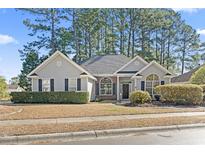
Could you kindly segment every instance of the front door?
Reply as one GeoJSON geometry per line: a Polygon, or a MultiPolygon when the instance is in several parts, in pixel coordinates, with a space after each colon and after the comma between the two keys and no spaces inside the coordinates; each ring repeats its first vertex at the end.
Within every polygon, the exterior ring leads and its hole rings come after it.
{"type": "Polygon", "coordinates": [[[129,97],[129,84],[123,84],[122,87],[122,95],[123,93],[122,98],[123,99],[128,99],[129,97]]]}

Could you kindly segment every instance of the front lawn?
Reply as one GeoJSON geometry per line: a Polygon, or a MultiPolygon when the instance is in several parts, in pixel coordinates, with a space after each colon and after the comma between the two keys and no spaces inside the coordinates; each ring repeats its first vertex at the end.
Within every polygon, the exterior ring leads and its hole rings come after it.
{"type": "Polygon", "coordinates": [[[9,106],[5,105],[0,105],[0,120],[8,120],[29,119],[40,119],[53,118],[78,117],[99,116],[121,115],[145,114],[158,113],[164,113],[185,112],[204,112],[205,108],[203,107],[185,107],[181,108],[177,107],[129,107],[121,106],[109,103],[102,103],[104,104],[96,103],[88,103],[90,104],[70,105],[61,104],[55,105],[42,105],[37,104],[23,105],[13,105],[9,106]]]}
{"type": "Polygon", "coordinates": [[[143,127],[160,126],[179,125],[186,124],[201,123],[205,123],[205,116],[194,116],[190,117],[174,117],[158,118],[154,118],[126,120],[105,121],[85,122],[69,123],[53,124],[49,124],[29,125],[22,125],[18,126],[14,125],[6,126],[0,126],[0,136],[28,135],[41,134],[54,133],[75,132],[79,131],[98,130],[108,129],[129,128],[143,127]]]}

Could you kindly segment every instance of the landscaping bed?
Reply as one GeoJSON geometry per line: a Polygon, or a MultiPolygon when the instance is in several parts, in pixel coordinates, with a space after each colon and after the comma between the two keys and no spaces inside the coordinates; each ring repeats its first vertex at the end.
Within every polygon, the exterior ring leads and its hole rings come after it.
{"type": "Polygon", "coordinates": [[[32,125],[28,125],[14,126],[16,125],[8,126],[0,126],[0,136],[28,135],[39,134],[57,133],[70,132],[84,131],[93,130],[114,129],[123,128],[130,128],[143,127],[162,126],[188,124],[201,123],[205,123],[205,116],[193,116],[191,117],[176,117],[156,118],[143,119],[131,120],[124,120],[106,121],[86,122],[73,123],[65,124],[46,124],[32,125]]]}
{"type": "Polygon", "coordinates": [[[40,119],[55,118],[59,118],[80,117],[84,117],[101,116],[122,115],[130,115],[141,114],[166,113],[187,112],[204,112],[205,108],[203,107],[159,107],[155,106],[143,107],[129,107],[117,105],[109,103],[102,104],[100,103],[88,103],[90,104],[72,105],[67,105],[63,104],[53,105],[44,104],[40,105],[39,104],[17,105],[13,105],[9,106],[5,105],[0,105],[0,107],[8,107],[12,110],[21,109],[21,112],[18,112],[14,114],[10,114],[6,115],[0,114],[0,120],[10,120],[31,119],[40,119]]]}

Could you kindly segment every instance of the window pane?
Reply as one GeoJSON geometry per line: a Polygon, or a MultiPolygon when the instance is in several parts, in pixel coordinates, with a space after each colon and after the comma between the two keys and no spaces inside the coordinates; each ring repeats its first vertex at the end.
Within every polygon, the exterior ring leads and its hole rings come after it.
{"type": "Polygon", "coordinates": [[[159,84],[159,78],[156,74],[152,74],[148,76],[147,75],[146,82],[146,92],[147,90],[150,94],[151,95],[155,94],[154,87],[158,86],[159,84]]]}
{"type": "Polygon", "coordinates": [[[77,83],[76,79],[69,79],[69,91],[76,91],[77,83]]]}
{"type": "Polygon", "coordinates": [[[104,78],[103,80],[102,78],[100,85],[101,91],[100,91],[102,95],[108,95],[112,94],[112,81],[108,78],[104,78]]]}
{"type": "Polygon", "coordinates": [[[42,91],[48,92],[49,90],[50,92],[50,80],[48,79],[43,79],[42,82],[42,91]]]}

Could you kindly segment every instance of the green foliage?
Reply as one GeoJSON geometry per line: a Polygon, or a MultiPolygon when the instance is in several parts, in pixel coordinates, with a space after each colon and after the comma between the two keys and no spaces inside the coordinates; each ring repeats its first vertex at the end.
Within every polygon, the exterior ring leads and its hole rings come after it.
{"type": "Polygon", "coordinates": [[[19,77],[12,77],[9,82],[9,84],[14,85],[18,85],[19,83],[19,77]]]}
{"type": "Polygon", "coordinates": [[[15,103],[42,103],[40,104],[49,103],[54,103],[59,104],[57,103],[75,104],[80,104],[87,103],[89,99],[89,93],[87,92],[12,92],[11,95],[12,99],[11,100],[15,103]]]}
{"type": "Polygon", "coordinates": [[[4,98],[8,97],[7,89],[7,85],[6,81],[4,77],[0,76],[0,99],[4,99],[4,98]]]}
{"type": "Polygon", "coordinates": [[[198,85],[203,89],[203,93],[205,93],[205,84],[201,84],[203,85],[198,85]]]}
{"type": "Polygon", "coordinates": [[[157,93],[157,94],[161,95],[161,100],[165,102],[171,103],[190,104],[197,105],[202,103],[203,97],[203,91],[201,87],[197,85],[191,84],[169,84],[165,85],[161,85],[156,87],[155,89],[157,93]]]}
{"type": "Polygon", "coordinates": [[[200,85],[201,84],[205,84],[205,66],[204,66],[200,68],[192,75],[192,76],[190,80],[190,81],[192,84],[196,84],[200,85]]]}
{"type": "Polygon", "coordinates": [[[23,50],[27,50],[30,48],[37,50],[37,51],[44,48],[45,49],[49,50],[49,55],[53,54],[56,50],[60,50],[64,53],[69,53],[69,51],[65,47],[63,41],[68,39],[66,39],[63,35],[64,39],[62,39],[61,40],[62,31],[63,33],[66,27],[62,26],[61,27],[61,23],[67,21],[68,19],[67,12],[69,9],[46,8],[45,8],[34,8],[30,9],[17,9],[34,16],[32,17],[34,18],[27,18],[23,20],[23,24],[31,31],[29,34],[31,37],[35,37],[35,40],[31,42],[27,43],[27,45],[25,45],[23,50]]]}
{"type": "Polygon", "coordinates": [[[120,53],[129,57],[133,57],[139,55],[149,62],[150,61],[155,60],[168,69],[172,70],[176,70],[176,63],[180,62],[182,73],[184,72],[184,68],[190,69],[196,66],[200,60],[200,56],[191,56],[191,52],[197,51],[199,48],[199,36],[194,29],[183,21],[180,14],[171,9],[157,9],[153,8],[149,9],[145,8],[134,8],[128,9],[124,8],[116,9],[115,8],[103,9],[94,8],[90,9],[65,9],[48,8],[44,9],[19,9],[32,15],[31,18],[22,20],[24,24],[30,31],[30,35],[34,41],[26,43],[21,51],[20,49],[21,55],[24,55],[31,51],[36,51],[40,52],[46,49],[50,52],[44,56],[51,55],[54,51],[59,50],[67,55],[72,54],[74,62],[80,63],[95,55],[118,54],[120,53]]]}
{"type": "MultiPolygon", "coordinates": [[[[177,49],[176,51],[180,52],[180,59],[182,68],[181,71],[182,75],[184,72],[184,70],[186,62],[190,63],[190,61],[188,57],[190,54],[190,52],[194,53],[193,52],[198,50],[199,48],[200,41],[199,38],[199,33],[198,35],[195,29],[194,29],[189,25],[188,25],[183,21],[184,22],[180,22],[180,24],[178,28],[179,33],[177,38],[176,41],[178,45],[177,44],[177,49]]],[[[192,60],[195,61],[200,61],[196,58],[198,57],[192,57],[192,60]]]]}
{"type": "Polygon", "coordinates": [[[30,53],[29,51],[26,55],[22,56],[26,58],[22,58],[23,61],[21,73],[19,76],[19,86],[26,90],[26,91],[30,91],[31,89],[31,85],[30,81],[27,77],[27,76],[33,69],[37,67],[37,66],[40,62],[38,54],[36,51],[30,51],[30,53]]]}
{"type": "Polygon", "coordinates": [[[129,98],[132,104],[134,105],[147,103],[151,102],[151,97],[148,92],[144,91],[139,90],[135,91],[130,94],[130,98],[129,98]]]}

